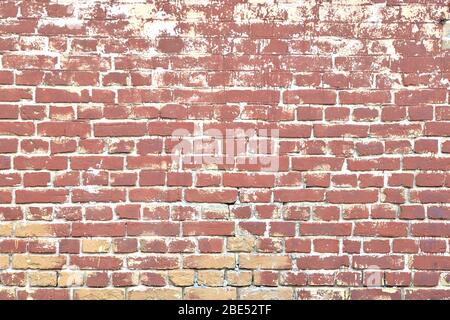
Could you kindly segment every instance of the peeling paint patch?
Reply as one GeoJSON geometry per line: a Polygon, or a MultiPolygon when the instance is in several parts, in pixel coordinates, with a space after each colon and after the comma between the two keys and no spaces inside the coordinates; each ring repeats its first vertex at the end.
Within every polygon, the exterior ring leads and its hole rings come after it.
{"type": "Polygon", "coordinates": [[[445,25],[444,23],[443,32],[442,45],[443,49],[450,49],[450,21],[446,21],[445,25]]]}

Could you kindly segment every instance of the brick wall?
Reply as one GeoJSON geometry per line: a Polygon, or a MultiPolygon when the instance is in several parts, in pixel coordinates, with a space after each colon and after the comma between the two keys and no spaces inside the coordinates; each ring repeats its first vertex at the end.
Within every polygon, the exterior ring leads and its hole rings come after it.
{"type": "Polygon", "coordinates": [[[123,299],[354,299],[385,298],[389,299],[450,298],[450,160],[449,51],[443,28],[449,15],[447,0],[210,0],[151,1],[139,0],[6,0],[0,2],[0,299],[87,299],[100,298],[123,299]],[[240,141],[245,149],[236,152],[240,141]]]}

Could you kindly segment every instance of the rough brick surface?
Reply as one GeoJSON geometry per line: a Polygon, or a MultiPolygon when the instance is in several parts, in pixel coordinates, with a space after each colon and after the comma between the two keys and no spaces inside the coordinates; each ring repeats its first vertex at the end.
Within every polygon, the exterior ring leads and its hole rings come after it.
{"type": "MultiPolygon", "coordinates": [[[[450,299],[450,57],[448,33],[449,4],[447,0],[180,0],[6,0],[0,2],[0,299],[450,299]],[[277,153],[258,152],[258,163],[249,162],[246,156],[216,156],[201,162],[183,160],[191,155],[173,148],[209,132],[219,135],[229,129],[278,131],[277,139],[259,138],[277,146],[277,153]],[[266,171],[262,160],[270,159],[277,165],[266,171]]],[[[255,146],[247,140],[244,147],[253,154],[255,146]]],[[[208,154],[208,143],[199,151],[208,154]]]]}

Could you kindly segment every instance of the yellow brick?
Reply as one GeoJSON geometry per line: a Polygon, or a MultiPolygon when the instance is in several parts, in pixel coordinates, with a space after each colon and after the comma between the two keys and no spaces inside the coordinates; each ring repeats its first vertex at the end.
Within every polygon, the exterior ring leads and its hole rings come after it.
{"type": "Polygon", "coordinates": [[[173,285],[182,287],[185,286],[189,286],[193,285],[194,281],[195,272],[191,270],[172,270],[170,271],[169,272],[169,279],[173,285]]]}
{"type": "Polygon", "coordinates": [[[12,235],[13,227],[11,223],[6,223],[0,222],[0,237],[5,237],[10,236],[12,235]]]}
{"type": "Polygon", "coordinates": [[[235,257],[232,255],[192,255],[184,257],[184,262],[184,267],[195,269],[212,269],[235,268],[235,257]]]}
{"type": "Polygon", "coordinates": [[[87,289],[74,289],[74,296],[76,300],[121,300],[125,299],[125,289],[94,289],[91,288],[87,289]]]}
{"type": "Polygon", "coordinates": [[[291,261],[290,257],[286,256],[270,255],[263,255],[241,254],[239,257],[239,266],[244,269],[291,269],[291,261]]]}
{"type": "Polygon", "coordinates": [[[240,299],[247,300],[291,300],[293,297],[293,289],[289,288],[276,288],[272,289],[254,288],[242,288],[240,292],[240,299]]]}
{"type": "Polygon", "coordinates": [[[61,269],[66,262],[66,258],[63,256],[39,255],[13,255],[12,265],[14,269],[61,269]]]}
{"type": "Polygon", "coordinates": [[[58,286],[61,287],[82,286],[84,285],[84,273],[79,271],[63,271],[59,273],[58,282],[58,286]]]}
{"type": "Polygon", "coordinates": [[[223,286],[224,282],[224,272],[222,271],[210,270],[203,270],[198,272],[197,280],[199,285],[210,286],[212,287],[223,286]]]}
{"type": "Polygon", "coordinates": [[[57,234],[57,227],[54,225],[43,223],[29,223],[23,224],[24,223],[16,225],[16,229],[15,233],[16,237],[55,237],[57,234]]]}
{"type": "Polygon", "coordinates": [[[9,259],[8,255],[0,255],[0,269],[7,269],[9,264],[9,259]]]}
{"type": "Polygon", "coordinates": [[[235,300],[237,297],[237,292],[236,288],[186,288],[185,293],[185,299],[194,300],[235,300]]]}
{"type": "Polygon", "coordinates": [[[232,271],[227,271],[227,281],[228,285],[235,286],[247,286],[251,285],[252,281],[252,272],[250,271],[238,271],[240,272],[232,271]]]}
{"type": "Polygon", "coordinates": [[[109,240],[99,239],[84,239],[82,242],[82,251],[86,253],[105,253],[109,252],[110,248],[110,242],[109,240]]]}
{"type": "Polygon", "coordinates": [[[234,238],[228,238],[227,246],[227,250],[231,252],[250,252],[254,249],[255,239],[252,237],[236,237],[234,238]]]}
{"type": "Polygon", "coordinates": [[[128,294],[129,300],[177,300],[181,299],[182,295],[182,288],[148,288],[150,289],[138,290],[130,290],[128,294]]]}
{"type": "Polygon", "coordinates": [[[38,286],[47,287],[56,286],[57,284],[57,273],[55,272],[45,272],[39,271],[41,272],[33,272],[29,273],[29,282],[31,286],[38,286]]]}

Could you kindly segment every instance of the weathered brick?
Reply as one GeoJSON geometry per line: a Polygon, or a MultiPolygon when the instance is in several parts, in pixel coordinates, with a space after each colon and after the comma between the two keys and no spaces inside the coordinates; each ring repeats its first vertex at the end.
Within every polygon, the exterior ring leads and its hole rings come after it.
{"type": "Polygon", "coordinates": [[[195,255],[185,256],[183,260],[183,266],[187,268],[196,269],[233,269],[235,266],[235,257],[232,255],[208,255],[195,255]]]}
{"type": "Polygon", "coordinates": [[[55,287],[57,284],[57,273],[55,272],[32,272],[34,273],[29,273],[29,281],[31,286],[44,287],[55,287]]]}
{"type": "Polygon", "coordinates": [[[239,257],[239,266],[244,269],[289,269],[292,267],[291,262],[291,258],[288,256],[261,255],[240,254],[239,257]]]}
{"type": "Polygon", "coordinates": [[[223,271],[215,270],[202,270],[197,272],[197,281],[200,286],[217,287],[223,286],[224,282],[224,273],[223,271]]]}
{"type": "Polygon", "coordinates": [[[231,252],[250,252],[253,250],[255,243],[255,239],[252,237],[232,237],[227,239],[227,250],[231,252]]]}
{"type": "Polygon", "coordinates": [[[193,1],[170,2],[133,0],[121,1],[76,1],[76,5],[54,1],[0,1],[0,299],[337,299],[449,299],[450,173],[449,43],[448,2],[443,0],[263,1],[229,1],[211,6],[193,1]]]}
{"type": "Polygon", "coordinates": [[[123,300],[125,297],[125,290],[121,289],[95,289],[92,288],[88,289],[74,289],[74,299],[79,300],[123,300]]]}
{"type": "Polygon", "coordinates": [[[241,299],[248,300],[291,300],[293,296],[293,288],[284,288],[266,289],[268,288],[261,289],[245,288],[240,291],[240,295],[241,299]]]}
{"type": "Polygon", "coordinates": [[[84,239],[82,242],[82,251],[85,253],[105,253],[109,251],[110,249],[110,241],[108,240],[94,239],[84,239]]]}
{"type": "Polygon", "coordinates": [[[195,273],[193,270],[171,270],[168,275],[171,282],[172,283],[176,286],[186,287],[189,286],[193,285],[194,281],[195,273]]]}
{"type": "Polygon", "coordinates": [[[37,255],[14,255],[12,260],[12,264],[13,268],[18,269],[61,269],[64,264],[65,266],[66,260],[66,256],[59,256],[37,255]]]}
{"type": "Polygon", "coordinates": [[[181,299],[182,295],[181,288],[151,288],[147,289],[141,290],[136,289],[132,289],[128,294],[129,300],[177,300],[181,299]]]}

